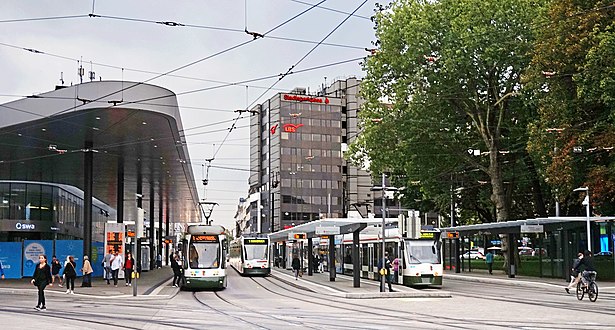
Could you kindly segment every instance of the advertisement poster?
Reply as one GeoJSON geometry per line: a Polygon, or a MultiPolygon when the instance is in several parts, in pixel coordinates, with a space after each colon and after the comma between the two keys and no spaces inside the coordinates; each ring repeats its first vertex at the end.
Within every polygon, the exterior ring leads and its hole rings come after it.
{"type": "Polygon", "coordinates": [[[39,255],[43,254],[47,256],[48,260],[48,263],[50,263],[53,251],[53,241],[49,240],[25,240],[23,243],[23,276],[32,276],[34,272],[35,268],[39,262],[39,255]]]}
{"type": "Polygon", "coordinates": [[[94,272],[92,275],[95,277],[99,277],[103,276],[103,269],[102,264],[104,256],[103,242],[92,242],[92,251],[91,264],[94,272]]]}
{"type": "MultiPolygon", "coordinates": [[[[57,240],[55,248],[56,253],[55,254],[61,263],[63,267],[60,274],[63,274],[64,266],[67,256],[73,256],[75,260],[76,265],[77,276],[82,276],[81,270],[83,263],[83,240],[57,240]]],[[[51,260],[50,256],[47,257],[51,260]]]]}
{"type": "Polygon", "coordinates": [[[5,275],[5,279],[18,279],[22,277],[22,242],[0,242],[0,262],[2,265],[3,271],[5,275]]]}

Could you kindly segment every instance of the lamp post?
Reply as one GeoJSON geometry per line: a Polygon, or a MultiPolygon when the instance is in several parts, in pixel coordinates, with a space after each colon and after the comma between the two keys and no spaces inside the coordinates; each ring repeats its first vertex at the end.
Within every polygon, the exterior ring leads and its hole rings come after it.
{"type": "Polygon", "coordinates": [[[583,202],[583,203],[586,207],[586,215],[587,219],[586,224],[587,246],[587,251],[591,251],[591,240],[590,219],[590,205],[589,188],[587,187],[581,187],[573,190],[574,191],[584,191],[586,192],[586,196],[583,202]]]}
{"type": "MultiPolygon", "coordinates": [[[[386,264],[385,263],[385,255],[386,251],[385,246],[385,239],[386,231],[385,233],[386,217],[386,190],[397,190],[397,188],[391,187],[386,187],[385,182],[386,176],[383,172],[382,176],[382,180],[381,187],[372,187],[371,190],[373,191],[382,190],[382,238],[381,242],[382,242],[381,256],[382,268],[385,268],[386,264]]],[[[380,293],[385,291],[385,274],[381,278],[380,293]]]]}

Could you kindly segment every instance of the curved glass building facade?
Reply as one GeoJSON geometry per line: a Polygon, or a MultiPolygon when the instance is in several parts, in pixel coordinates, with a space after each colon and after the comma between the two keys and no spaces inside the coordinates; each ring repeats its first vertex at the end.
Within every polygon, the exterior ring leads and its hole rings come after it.
{"type": "MultiPolygon", "coordinates": [[[[6,242],[39,239],[82,239],[84,222],[83,215],[84,194],[80,189],[66,185],[40,182],[0,180],[0,241],[6,242]]],[[[103,241],[104,229],[104,223],[110,220],[115,221],[116,215],[115,210],[106,204],[94,198],[92,208],[92,235],[93,241],[103,241]]]]}

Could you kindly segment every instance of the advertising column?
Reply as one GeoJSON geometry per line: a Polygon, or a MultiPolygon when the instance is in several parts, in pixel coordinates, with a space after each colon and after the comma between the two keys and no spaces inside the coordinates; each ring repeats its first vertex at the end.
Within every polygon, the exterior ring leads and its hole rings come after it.
{"type": "MultiPolygon", "coordinates": [[[[124,240],[125,234],[125,224],[121,223],[105,223],[105,231],[104,254],[109,253],[113,254],[116,252],[125,260],[124,240]]],[[[120,269],[118,277],[120,278],[124,278],[124,273],[123,269],[120,269]]]]}

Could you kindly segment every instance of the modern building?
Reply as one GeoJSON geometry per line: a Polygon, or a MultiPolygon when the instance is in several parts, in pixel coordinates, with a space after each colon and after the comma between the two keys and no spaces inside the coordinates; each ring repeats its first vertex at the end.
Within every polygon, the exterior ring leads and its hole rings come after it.
{"type": "MultiPolygon", "coordinates": [[[[83,239],[84,220],[83,216],[84,196],[83,191],[71,186],[60,184],[25,181],[12,181],[0,180],[0,242],[18,242],[24,240],[45,240],[58,239],[62,240],[83,239]]],[[[110,219],[116,219],[116,211],[108,205],[93,197],[92,208],[92,237],[94,241],[103,242],[104,224],[110,219]]]]}
{"type": "Polygon", "coordinates": [[[200,221],[199,200],[185,140],[176,95],[168,89],[138,82],[114,81],[96,81],[72,86],[59,86],[53,91],[30,96],[0,105],[0,181],[0,198],[0,242],[30,239],[50,239],[52,232],[63,238],[83,239],[83,252],[91,256],[92,243],[101,239],[100,224],[104,222],[133,222],[137,219],[138,207],[145,209],[147,222],[151,223],[147,231],[151,261],[155,253],[163,253],[163,237],[170,234],[169,223],[188,223],[200,221]],[[160,233],[156,235],[155,226],[160,233]]]}
{"type": "MultiPolygon", "coordinates": [[[[373,206],[382,203],[382,196],[369,190],[375,185],[370,174],[365,170],[346,161],[343,154],[359,134],[359,113],[362,101],[359,95],[360,80],[354,78],[336,79],[331,85],[325,86],[315,95],[308,94],[305,88],[297,88],[289,93],[280,93],[251,110],[256,114],[251,119],[250,196],[256,196],[249,205],[251,230],[258,232],[273,232],[325,217],[334,218],[349,217],[366,217],[370,214],[380,215],[381,211],[373,206]]],[[[389,216],[395,216],[399,211],[389,212],[389,216]]]]}

